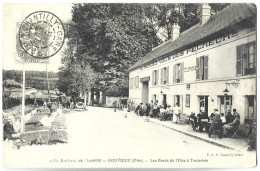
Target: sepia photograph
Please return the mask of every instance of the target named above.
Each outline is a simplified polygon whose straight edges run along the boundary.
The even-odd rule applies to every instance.
[[[1,58],[2,64],[1,77],[2,87],[1,91],[2,131],[2,168],[159,168],[255,168],[257,164],[257,6],[254,2],[249,3],[231,2],[211,3],[199,2],[187,3],[174,1],[162,2],[81,2],[55,2],[49,3],[7,3],[2,3],[2,49]]]

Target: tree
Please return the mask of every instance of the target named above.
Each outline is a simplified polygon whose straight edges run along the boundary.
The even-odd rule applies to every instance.
[[[72,21],[65,24],[66,32],[66,48],[63,52],[63,66],[60,70],[59,76],[65,78],[60,78],[59,83],[60,90],[67,92],[73,92],[82,90],[87,85],[81,86],[79,80],[83,79],[86,70],[92,70],[91,72],[96,73],[92,81],[96,84],[89,84],[92,89],[104,90],[109,89],[108,92],[116,91],[120,89],[124,90],[128,88],[128,69],[136,62],[149,52],[164,41],[171,38],[172,27],[174,23],[179,23],[182,32],[183,31],[198,23],[200,19],[200,4],[89,4],[74,4],[72,11]],[[217,11],[224,7],[215,5],[214,10]]]
[[[96,81],[92,88],[104,90],[112,86],[119,86],[118,83],[127,80],[127,84],[120,84],[128,88],[128,68],[148,52],[154,47],[154,43],[159,42],[154,32],[150,31],[149,26],[144,23],[145,17],[143,14],[143,9],[137,4],[74,4],[72,12],[73,16],[72,21],[66,24],[67,47],[63,52],[63,56],[62,60],[64,64],[60,71],[60,76],[66,77],[67,80],[73,80],[72,76],[77,78],[80,74],[83,75],[83,72],[73,72],[69,70],[77,69],[79,64],[83,67],[89,65],[97,75]],[[60,79],[59,87],[65,91],[74,87],[79,87],[74,85],[75,81],[69,81],[69,83],[73,85],[71,87],[65,85],[63,78]]]

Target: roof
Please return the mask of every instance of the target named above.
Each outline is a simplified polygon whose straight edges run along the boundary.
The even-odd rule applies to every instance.
[[[180,51],[192,45],[197,44],[212,36],[222,32],[229,28],[231,28],[241,22],[252,17],[256,17],[256,7],[251,4],[244,4],[240,3],[238,4],[233,4],[225,8],[221,11],[213,16],[203,25],[198,24],[194,26],[180,34],[180,36],[175,40],[166,42],[153,50],[147,54],[133,65],[129,70],[132,70],[145,64],[151,61],[153,61],[161,57],[167,56]]]
[[[22,84],[13,80],[9,79],[8,79],[4,81],[3,80],[4,85],[17,86],[21,87],[22,85]]]

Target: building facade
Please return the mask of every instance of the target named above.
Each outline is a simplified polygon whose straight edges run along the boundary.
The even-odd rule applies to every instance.
[[[226,8],[222,11],[210,17],[210,8],[207,4],[202,6],[202,14],[209,14],[202,17],[200,23],[178,35],[179,27],[174,24],[173,31],[173,39],[166,42],[153,50],[129,69],[129,98],[136,106],[140,103],[158,103],[160,106],[164,101],[169,105],[173,106],[178,103],[183,114],[190,114],[193,110],[196,114],[201,110],[210,114],[217,108],[221,113],[225,113],[229,110],[236,109],[241,116],[241,121],[245,119],[256,119],[256,27],[255,22],[256,14],[256,10],[254,6],[245,4],[234,4]]]

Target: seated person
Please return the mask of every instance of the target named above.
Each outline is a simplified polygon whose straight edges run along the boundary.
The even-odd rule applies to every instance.
[[[19,148],[20,148],[21,142],[19,137],[20,135],[20,133],[17,133],[14,128],[13,126],[15,119],[13,116],[9,116],[7,119],[7,120],[9,122],[5,123],[3,130],[4,132],[3,138],[5,140],[3,141],[8,140],[11,145],[15,145]]]
[[[240,124],[240,116],[238,115],[236,115],[234,121],[232,123],[226,124],[223,126],[223,135],[226,136],[231,136],[238,128]]]
[[[200,133],[201,131],[202,133],[204,126],[206,130],[206,127],[205,122],[202,122],[202,119],[207,117],[207,113],[202,111],[201,109],[199,114],[197,114],[197,128],[198,126]]]
[[[221,112],[221,116],[220,119],[221,119],[223,124],[227,123],[226,122],[226,119],[223,112],[222,114]]]
[[[215,117],[212,119],[209,129],[208,135],[211,139],[211,135],[214,130],[221,130],[222,132],[222,120],[220,119],[220,115],[217,111],[215,114]]]
[[[195,112],[191,112],[191,115],[189,117],[189,122],[192,126],[194,132],[195,131],[198,125],[197,121],[197,117],[195,116]]]
[[[143,116],[146,110],[146,106],[143,105],[143,103],[139,103],[141,104],[139,111],[139,115],[142,116]]]
[[[209,118],[209,122],[213,122],[212,121],[215,116],[214,112],[213,114],[212,112]]]
[[[146,105],[146,107],[145,116],[149,116],[150,110],[150,106],[147,102]]]
[[[226,122],[227,124],[232,122],[233,121],[233,117],[229,109],[226,116]]]

